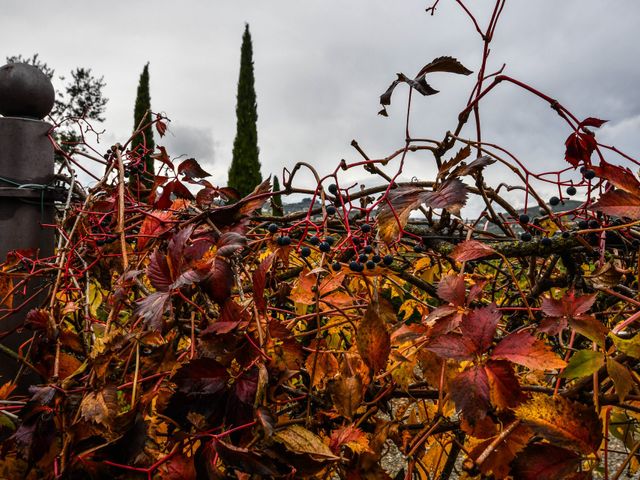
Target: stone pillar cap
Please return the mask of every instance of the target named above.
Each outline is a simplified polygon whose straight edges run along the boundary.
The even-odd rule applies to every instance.
[[[50,113],[53,107],[55,99],[55,94],[53,86],[49,78],[37,67],[23,63],[11,63],[0,67],[0,114],[9,117],[22,117],[40,120]]]

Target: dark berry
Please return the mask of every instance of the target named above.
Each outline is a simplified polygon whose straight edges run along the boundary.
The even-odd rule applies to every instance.
[[[318,247],[321,252],[329,252],[331,249],[331,245],[327,242],[321,242]]]
[[[598,221],[594,219],[591,219],[588,224],[589,228],[593,229],[597,229],[600,226]]]
[[[373,251],[373,247],[370,245],[368,245],[364,247],[364,252],[367,254],[371,254]]]
[[[588,228],[588,222],[585,220],[580,220],[577,225],[578,227],[578,229],[583,230]]]
[[[371,225],[367,224],[363,224],[361,227],[361,231],[364,233],[367,233],[371,231]]]
[[[595,171],[591,170],[586,170],[584,173],[584,178],[588,180],[590,180],[594,178],[596,176]]]
[[[96,245],[98,246],[102,246],[106,244],[107,243],[105,239],[100,239],[96,240]]]
[[[351,261],[353,262],[350,262],[349,267],[352,271],[358,271],[361,264],[355,261]]]
[[[382,258],[378,255],[373,255],[371,260],[376,264],[381,262],[382,260]]]
[[[367,256],[366,254],[360,254],[358,258],[359,262],[366,262],[368,257]]]
[[[281,236],[280,238],[279,236],[277,243],[282,246],[286,246],[291,244],[291,238],[288,236]]]
[[[335,242],[335,238],[330,236],[325,238],[325,242],[329,244],[332,247]]]
[[[309,239],[309,243],[312,245],[316,246],[320,244],[320,240],[317,236],[313,236]]]
[[[334,215],[336,212],[336,208],[333,206],[327,206],[326,209],[327,215]]]
[[[300,253],[302,257],[307,257],[311,255],[311,250],[310,248],[305,246],[301,248]]]
[[[336,262],[332,264],[332,270],[338,272],[336,271],[340,271],[342,267],[340,263]]]
[[[271,233],[276,233],[278,230],[278,226],[274,223],[272,223],[268,225],[268,231]]]
[[[393,262],[393,256],[391,255],[385,255],[383,259],[383,263],[388,266],[392,264]]]
[[[530,222],[530,218],[529,215],[525,214],[521,214],[519,217],[519,222],[522,224],[527,224]]]
[[[567,195],[571,196],[576,195],[577,191],[577,189],[573,186],[569,186],[566,191]]]
[[[588,169],[584,166],[580,167],[580,170],[579,170],[581,174],[584,174],[587,170]]]
[[[547,237],[543,237],[540,241],[541,245],[547,247],[548,247],[552,245],[552,241],[551,238]]]
[[[558,197],[554,196],[549,199],[549,204],[552,206],[556,206],[560,203],[560,199]]]
[[[375,268],[376,264],[371,260],[370,260],[366,262],[366,267],[371,270]]]
[[[526,242],[531,241],[532,237],[532,235],[528,232],[523,232],[521,235],[521,240]]]
[[[336,184],[330,184],[328,188],[328,190],[331,194],[336,195],[338,191],[338,188]]]
[[[571,234],[569,231],[565,231],[563,232],[562,233],[562,238],[566,239],[570,238]]]
[[[420,253],[424,252],[424,248],[419,244],[415,244],[413,248],[415,253]]]

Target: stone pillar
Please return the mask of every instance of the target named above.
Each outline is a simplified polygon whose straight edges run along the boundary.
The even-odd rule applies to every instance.
[[[0,163],[0,264],[5,262],[7,254],[13,250],[32,249],[36,251],[39,258],[50,257],[54,252],[54,228],[42,226],[55,223],[55,214],[50,191],[42,188],[52,184],[54,169],[54,149],[47,135],[52,126],[42,120],[51,110],[54,104],[54,89],[48,77],[37,68],[27,64],[15,63],[0,67],[0,116]],[[15,352],[22,343],[29,339],[29,332],[15,332],[16,327],[21,325],[28,310],[38,306],[43,299],[41,295],[16,312],[6,317],[10,311],[7,305],[0,305],[0,324],[0,343]],[[16,376],[20,364],[4,353],[0,353],[0,385]],[[42,286],[42,280],[35,280],[25,292],[16,293],[12,302],[15,309],[34,293],[36,286]],[[20,382],[23,386],[34,378],[25,377]]]

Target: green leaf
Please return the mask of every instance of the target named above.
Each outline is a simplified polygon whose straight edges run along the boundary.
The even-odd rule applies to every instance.
[[[635,335],[632,339],[624,339],[617,336],[613,334],[610,334],[610,338],[611,337],[617,349],[617,350],[630,356],[637,359],[640,359],[640,334]]]
[[[574,354],[569,362],[568,366],[563,371],[561,375],[562,378],[573,379],[584,377],[592,374],[600,369],[604,364],[604,357],[603,353],[590,350],[581,350]]]

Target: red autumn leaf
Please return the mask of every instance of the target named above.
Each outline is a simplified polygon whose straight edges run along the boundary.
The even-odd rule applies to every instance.
[[[216,257],[212,263],[209,275],[204,281],[204,288],[208,295],[215,301],[221,303],[228,299],[231,294],[231,288],[233,284],[233,272],[229,263],[221,257]]]
[[[584,295],[576,295],[574,291],[570,290],[559,300],[547,297],[543,299],[541,307],[542,312],[547,316],[541,323],[539,331],[554,335],[559,333],[569,326],[593,341],[603,346],[605,339],[609,329],[594,317],[585,314],[593,305],[596,298],[596,294]]]
[[[150,212],[146,213],[145,218],[141,226],[137,237],[136,248],[138,251],[142,251],[146,245],[151,239],[159,237],[171,229],[173,225],[174,214],[170,211],[162,210],[153,210]]]
[[[471,311],[462,321],[461,326],[461,330],[464,337],[469,339],[475,346],[475,353],[483,353],[490,347],[498,324],[501,318],[501,314],[496,304],[494,303],[486,307],[478,308]]]
[[[385,301],[379,302],[371,302],[368,307],[363,318],[360,321],[357,327],[356,340],[358,351],[365,363],[373,373],[377,373],[386,366],[390,352],[390,336],[386,325],[387,321],[394,318],[392,307]]]
[[[242,249],[246,246],[247,240],[245,236],[240,234],[236,232],[226,232],[222,234],[216,245],[218,249],[217,254],[223,257],[231,257],[235,253]]]
[[[596,147],[596,143],[595,136],[591,133],[577,131],[569,135],[569,136],[565,142],[566,151],[565,152],[565,160],[573,166],[576,167],[582,163],[589,165],[591,164],[591,156]]]
[[[155,208],[165,210],[170,208],[173,202],[173,197],[185,199],[189,200],[193,200],[194,198],[190,191],[179,180],[175,179],[165,185],[164,186],[160,197],[155,204]]]
[[[535,443],[526,447],[522,452],[518,454],[512,465],[511,474],[516,478],[523,480],[561,480],[566,478],[578,470],[581,464],[581,460],[580,456],[569,450],[547,443]]]
[[[467,240],[457,245],[449,256],[459,262],[474,260],[495,254],[495,250],[482,242],[475,240]]]
[[[439,283],[437,289],[438,297],[456,306],[462,306],[465,302],[465,288],[464,275],[458,275],[454,274],[452,275],[448,275],[442,278]]]
[[[596,294],[582,295],[576,295],[574,290],[568,290],[560,300],[547,297],[543,298],[541,309],[544,314],[551,317],[560,317],[564,316],[569,317],[574,317],[586,313],[592,306],[596,299]]]
[[[491,407],[490,400],[490,391],[489,380],[484,366],[475,366],[457,375],[450,383],[449,387],[451,396],[457,408],[468,422],[472,425],[484,418]]]
[[[607,122],[607,120],[603,120],[593,117],[589,117],[580,122],[579,126],[582,127],[593,127],[598,128],[602,126],[603,124]]]
[[[627,217],[633,220],[640,220],[640,197],[620,189],[606,191],[600,196],[597,202],[591,205],[589,209],[602,212],[607,215],[621,217]]]
[[[155,154],[151,155],[151,158],[160,161],[168,167],[173,171],[174,171],[174,167],[168,154],[165,147],[163,146],[157,146],[159,152]]]
[[[203,169],[202,169],[198,162],[193,158],[190,158],[180,163],[177,170],[177,174],[183,174],[186,181],[192,180],[196,178],[202,178],[207,177],[212,175]]]
[[[161,138],[165,135],[167,128],[167,123],[163,120],[168,120],[163,117],[159,114],[156,114],[156,119],[155,126],[157,131]]]
[[[490,389],[490,399],[492,404],[499,410],[514,408],[526,398],[522,391],[518,380],[510,363],[505,361],[499,361],[491,360],[486,363],[484,367],[486,372]]]
[[[530,334],[526,331],[519,331],[509,335],[500,341],[493,351],[491,358],[496,359],[504,359],[527,367],[534,370],[542,370],[562,368],[566,366],[566,362],[550,350],[545,343]]]
[[[171,269],[167,260],[167,257],[158,250],[154,250],[150,256],[150,260],[146,272],[148,278],[152,286],[159,291],[168,291],[174,279]]]
[[[629,169],[603,162],[601,162],[600,166],[592,166],[591,168],[596,174],[599,177],[606,180],[615,187],[623,190],[636,196],[640,196],[640,183],[634,173]]]
[[[437,336],[427,344],[426,349],[435,353],[442,358],[450,358],[461,361],[464,360],[471,360],[477,352],[477,347],[472,340],[464,335],[449,333],[449,334]]]

